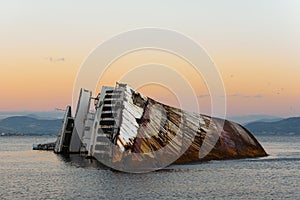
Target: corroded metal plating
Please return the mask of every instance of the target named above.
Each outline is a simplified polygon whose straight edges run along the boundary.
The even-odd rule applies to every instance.
[[[83,152],[87,153],[88,157],[94,157],[103,161],[107,161],[108,165],[118,166],[118,169],[122,168],[126,162],[127,172],[139,165],[139,172],[143,167],[158,168],[174,163],[180,164],[211,160],[230,159],[249,158],[265,156],[267,155],[262,147],[251,133],[242,126],[233,122],[186,111],[165,105],[139,93],[129,86],[125,84],[117,83],[116,87],[110,87],[104,86],[100,94],[95,98],[95,112],[90,111],[91,92],[83,89],[79,98],[79,105],[74,119],[71,115],[71,107],[67,107],[63,124],[54,149],[55,153],[79,153]]]
[[[111,154],[113,162],[121,162],[125,155],[135,154],[135,157],[129,157],[134,162],[142,161],[146,158],[154,158],[158,156],[165,158],[176,155],[179,158],[174,163],[184,163],[220,159],[233,159],[254,157],[267,156],[266,152],[250,132],[240,125],[232,122],[195,113],[188,112],[162,104],[133,90],[130,86],[123,84],[118,84],[110,93],[118,93],[118,95],[112,96],[108,96],[115,102],[110,105],[110,112],[115,114],[109,119],[102,119],[102,120],[111,121],[112,128],[111,132],[107,132],[103,129],[106,134],[119,149]],[[212,149],[207,155],[201,157],[201,147],[204,144]],[[104,104],[107,99],[102,99],[102,106],[97,112],[105,113]],[[164,155],[159,155],[161,149],[164,149]],[[218,137],[216,144],[213,138]]]

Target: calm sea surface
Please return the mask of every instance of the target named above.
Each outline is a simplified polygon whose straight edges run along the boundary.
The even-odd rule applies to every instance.
[[[189,165],[176,165],[160,171],[144,174],[129,174],[111,171],[102,167],[96,162],[92,162],[75,155],[68,158],[64,158],[51,152],[35,151],[31,150],[33,143],[53,142],[56,138],[50,137],[0,137],[0,199],[215,199],[300,199],[300,136],[261,136],[257,137],[270,156],[265,158],[222,161],[213,161],[201,164]]]

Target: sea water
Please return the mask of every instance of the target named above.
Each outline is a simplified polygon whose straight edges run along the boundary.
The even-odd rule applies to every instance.
[[[85,159],[77,155],[72,155],[68,157],[63,157],[52,152],[31,150],[33,143],[42,143],[55,141],[54,137],[45,136],[41,137],[0,137],[0,199],[245,199],[300,199],[300,136],[258,136],[257,138],[270,156],[262,158],[219,161],[212,161],[200,164],[178,165],[173,165],[165,169],[154,172],[142,174],[132,174],[116,172],[104,167],[95,161]]]

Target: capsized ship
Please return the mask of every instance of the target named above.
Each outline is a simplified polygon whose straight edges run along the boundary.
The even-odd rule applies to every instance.
[[[96,98],[92,98],[92,92],[84,89],[81,89],[76,112],[74,118],[72,115],[71,106],[67,107],[60,132],[56,141],[54,151],[56,153],[68,154],[73,153],[85,153],[88,157],[92,157],[117,166],[128,164],[132,167],[146,165],[162,166],[174,163],[181,164],[201,161],[260,157],[268,155],[252,134],[242,126],[236,123],[196,113],[189,112],[160,103],[136,91],[127,84],[117,83],[115,87],[110,87],[104,86]],[[95,107],[95,111],[91,111],[92,100]]]

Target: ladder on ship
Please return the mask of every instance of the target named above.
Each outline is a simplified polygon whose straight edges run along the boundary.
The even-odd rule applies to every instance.
[[[120,109],[118,109],[118,106],[121,106],[121,99],[123,99],[123,94],[122,90],[114,89],[110,90],[106,90],[105,95],[100,108],[100,116],[96,139],[95,144],[94,153],[94,157],[104,159],[111,159],[113,155],[111,144],[112,143],[114,142],[116,134],[118,133],[118,128],[120,124],[120,118],[119,120],[120,113]]]

